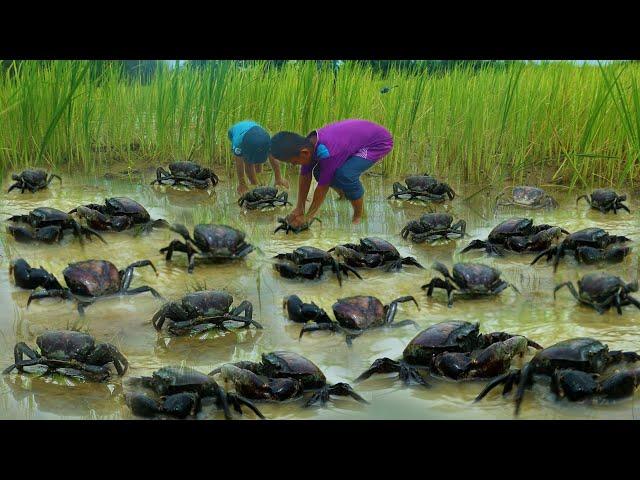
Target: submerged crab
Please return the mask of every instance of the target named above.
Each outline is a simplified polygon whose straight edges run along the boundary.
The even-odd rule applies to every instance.
[[[357,378],[356,382],[364,380],[375,374],[398,372],[398,376],[405,384],[416,383],[430,387],[424,377],[431,373],[456,380],[478,378],[490,378],[501,374],[509,369],[512,359],[527,352],[528,347],[541,349],[541,346],[525,337],[504,332],[494,332],[487,334],[479,334],[479,324],[462,321],[450,320],[433,325],[419,333],[405,348],[401,360],[393,360],[385,357],[375,360],[368,369]]]
[[[448,184],[439,182],[438,180],[427,173],[423,175],[408,176],[405,180],[406,187],[397,181],[393,185],[393,192],[387,199],[394,198],[404,200],[416,200],[436,202],[444,202],[447,197],[451,200],[455,198],[455,193]]]
[[[68,288],[63,288],[57,280],[45,270],[40,269],[36,274],[42,281],[39,285],[46,289],[32,292],[28,299],[27,308],[33,300],[52,297],[77,301],[79,314],[84,315],[84,308],[92,304],[97,300],[118,295],[132,295],[149,292],[156,298],[162,299],[161,295],[153,288],[148,286],[142,286],[135,288],[129,288],[132,280],[135,267],[151,266],[157,275],[156,267],[148,260],[137,261],[120,271],[114,264],[106,260],[87,260],[70,264],[63,271],[63,275]],[[30,279],[33,271],[27,262],[15,263],[14,274],[16,278],[20,277],[26,283]],[[31,285],[36,283],[31,279]]]
[[[500,384],[504,384],[503,394],[510,392],[516,383],[517,389],[515,396],[515,414],[518,414],[526,389],[534,383],[536,374],[551,378],[551,388],[560,396],[574,401],[598,395],[610,398],[620,398],[631,395],[640,382],[640,370],[618,372],[601,381],[594,378],[593,374],[600,375],[609,367],[624,362],[636,362],[640,360],[640,356],[635,352],[609,351],[608,346],[593,338],[574,338],[559,342],[538,352],[523,368],[505,373],[491,381],[476,398],[477,402]]]
[[[168,172],[162,167],[158,167],[156,174],[157,178],[150,185],[157,184],[161,185],[168,183],[174,186],[180,186],[193,187],[201,189],[206,189],[210,186],[216,186],[219,181],[218,176],[208,168],[203,167],[191,161],[177,161],[169,164],[169,168],[170,172]]]
[[[23,243],[37,242],[52,243],[58,242],[62,240],[66,231],[71,230],[74,235],[83,243],[83,234],[88,240],[93,235],[100,239],[103,243],[106,243],[99,233],[90,228],[82,226],[74,220],[72,216],[62,211],[53,208],[43,207],[39,207],[24,215],[14,215],[6,220],[18,224],[8,226],[7,231],[14,237],[16,241]]]
[[[462,219],[453,224],[453,216],[447,213],[428,213],[421,216],[419,220],[412,220],[401,230],[401,234],[404,239],[410,238],[414,243],[421,243],[427,241],[433,241],[439,238],[449,239],[449,235],[456,235],[461,238],[464,237],[466,229],[466,222]]]
[[[335,251],[336,255],[344,260],[347,265],[356,268],[374,268],[383,267],[386,271],[395,270],[400,270],[403,265],[412,265],[422,269],[422,265],[413,257],[406,257],[402,258],[398,250],[389,242],[380,238],[374,237],[367,237],[359,240],[359,244],[354,244],[348,243],[334,247],[327,252]]]
[[[616,307],[619,314],[622,314],[621,306],[633,305],[640,309],[640,302],[629,294],[638,291],[638,282],[626,283],[619,277],[603,272],[594,272],[584,276],[577,282],[578,286],[577,292],[572,282],[568,281],[557,285],[554,290],[554,300],[558,290],[566,286],[573,296],[581,303],[591,306],[601,314],[612,307]]]
[[[507,200],[499,200],[507,193],[504,191],[499,194],[496,199],[496,207],[507,206],[514,206],[531,209],[552,208],[556,208],[558,205],[557,201],[546,193],[543,189],[537,187],[527,186],[518,186],[513,187],[511,197]]]
[[[592,208],[601,211],[602,213],[606,213],[611,210],[617,215],[617,210],[622,209],[630,213],[630,211],[626,205],[621,203],[627,199],[626,195],[619,195],[614,191],[610,189],[596,189],[590,195],[581,195],[576,200],[576,204],[583,198],[587,201]]]
[[[141,228],[146,232],[154,228],[169,228],[169,224],[164,219],[152,220],[148,212],[141,204],[127,197],[114,197],[106,199],[104,205],[94,204],[90,204],[78,207],[70,211],[69,214],[77,213],[80,217],[85,219],[89,227],[96,230],[107,230],[122,231],[136,226]]]
[[[127,404],[135,415],[145,417],[153,417],[157,415],[167,415],[183,419],[189,416],[199,413],[203,400],[211,400],[217,407],[222,409],[227,420],[232,419],[230,404],[238,413],[242,414],[242,406],[249,407],[259,418],[265,418],[252,402],[236,394],[227,392],[217,384],[213,378],[189,367],[179,366],[168,366],[153,372],[152,377],[140,377],[131,379],[129,385],[150,389],[161,398],[157,399],[140,392],[127,393]]]
[[[399,303],[413,301],[419,311],[419,305],[413,296],[406,296],[400,297],[385,305],[376,297],[368,296],[356,296],[339,299],[332,307],[336,322],[331,321],[326,312],[315,305],[301,302],[300,298],[294,295],[285,299],[285,305],[290,319],[297,322],[312,320],[314,322],[304,325],[300,332],[300,338],[307,332],[326,330],[345,333],[347,344],[351,345],[353,339],[370,329],[381,327],[391,327],[395,328],[410,325],[417,326],[416,322],[409,320],[393,323]]]
[[[328,384],[322,371],[310,360],[296,353],[285,351],[277,351],[261,355],[263,359],[260,363],[245,361],[224,365],[212,371],[210,375],[222,374],[226,381],[232,382],[237,392],[251,399],[281,401],[298,397],[304,393],[309,392],[313,394],[304,405],[304,408],[319,402],[322,406],[329,401],[332,395],[343,396],[349,396],[362,403],[368,403],[346,383]]]
[[[72,377],[77,377],[93,381],[106,381],[110,376],[110,371],[107,364],[113,364],[119,376],[123,376],[128,367],[128,362],[113,344],[103,343],[96,344],[94,338],[87,334],[74,331],[49,331],[37,337],[36,343],[40,351],[36,351],[23,342],[16,344],[14,350],[15,363],[2,372],[6,375],[16,368],[21,374],[25,367],[37,365],[47,366],[48,373],[57,373]],[[25,356],[29,358],[25,360]]]
[[[228,293],[221,291],[198,291],[186,295],[178,302],[168,302],[153,316],[152,323],[156,330],[160,331],[166,319],[172,320],[168,328],[169,332],[175,335],[182,335],[192,333],[199,333],[217,328],[226,330],[225,322],[242,322],[246,328],[253,324],[256,328],[262,329],[261,325],[252,319],[253,307],[250,301],[244,300],[239,305],[232,309],[233,297]]]
[[[342,275],[348,276],[349,271],[361,280],[362,278],[358,272],[350,266],[338,261],[326,251],[313,247],[303,246],[297,248],[290,253],[279,254],[274,257],[278,261],[274,264],[274,268],[283,278],[296,278],[315,279],[319,278],[323,275],[325,267],[330,267],[336,275],[339,285],[342,286]]]
[[[316,221],[322,223],[320,219],[316,217],[305,223],[299,226],[295,227],[289,223],[289,220],[285,217],[279,217],[277,220],[279,224],[276,228],[273,233],[276,233],[281,230],[285,231],[287,235],[291,232],[296,233],[300,233],[309,229],[310,225]]]
[[[185,252],[188,258],[188,272],[192,273],[195,266],[196,257],[217,261],[233,260],[242,258],[254,250],[254,247],[246,242],[244,232],[225,225],[209,224],[199,224],[194,227],[193,240],[186,227],[180,224],[176,224],[169,229],[183,236],[185,241],[174,240],[166,247],[160,249],[160,253],[166,253],[166,260],[171,260],[174,251]]]
[[[238,203],[239,206],[247,208],[248,210],[261,209],[271,207],[292,205],[288,200],[288,194],[285,190],[278,195],[278,188],[267,186],[257,187],[246,193],[239,198]]]
[[[490,296],[498,294],[509,286],[519,294],[519,290],[510,283],[503,281],[500,277],[500,271],[496,269],[482,264],[472,263],[456,263],[452,268],[453,277],[449,272],[446,266],[439,262],[435,262],[432,268],[442,274],[445,278],[443,279],[436,277],[420,288],[427,289],[427,296],[431,296],[435,287],[436,288],[446,289],[448,298],[448,306],[451,307],[454,300],[454,295],[471,296]]]
[[[53,179],[56,178],[62,183],[61,177],[55,174],[48,175],[46,171],[35,169],[29,169],[17,174],[12,174],[12,180],[15,182],[8,188],[8,193],[15,189],[20,189],[22,194],[26,189],[34,193],[37,191],[47,188]]]

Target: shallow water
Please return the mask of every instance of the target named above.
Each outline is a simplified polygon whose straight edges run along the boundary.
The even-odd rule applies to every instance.
[[[95,240],[82,246],[70,235],[58,246],[37,246],[18,244],[1,232],[0,255],[0,367],[12,364],[12,348],[19,340],[35,346],[35,336],[48,329],[81,328],[92,334],[99,341],[113,342],[130,361],[128,376],[146,375],[163,365],[184,364],[206,372],[227,361],[258,360],[263,352],[286,350],[298,351],[319,365],[330,382],[351,382],[378,357],[398,358],[417,330],[412,327],[373,330],[361,335],[349,349],[342,335],[318,331],[297,340],[301,326],[287,320],[282,309],[282,297],[296,292],[304,301],[313,301],[330,312],[332,303],[338,298],[360,294],[374,294],[386,303],[399,296],[413,294],[421,305],[418,312],[412,303],[400,304],[396,320],[413,319],[423,328],[443,320],[456,319],[480,322],[481,332],[504,331],[526,335],[545,346],[569,337],[592,336],[617,349],[638,350],[640,311],[628,306],[621,317],[613,310],[602,315],[577,303],[566,289],[553,301],[553,286],[560,281],[574,280],[595,267],[578,266],[570,260],[562,263],[556,276],[544,261],[530,268],[531,255],[511,256],[501,259],[487,258],[481,251],[458,254],[468,239],[418,245],[402,239],[398,233],[404,224],[427,210],[424,205],[385,200],[391,189],[391,181],[377,177],[365,177],[367,219],[359,226],[350,225],[350,204],[329,198],[321,213],[322,224],[316,222],[309,231],[298,235],[272,234],[277,218],[287,212],[283,209],[244,213],[236,204],[235,186],[226,176],[211,194],[149,188],[150,174],[145,182],[65,175],[62,189],[55,181],[49,190],[32,194],[1,194],[0,219],[44,205],[67,211],[80,204],[100,203],[108,196],[126,195],[145,205],[153,217],[189,225],[203,221],[226,223],[246,231],[249,243],[259,247],[243,261],[219,265],[197,263],[193,275],[186,274],[186,256],[177,252],[170,263],[157,251],[178,235],[162,229],[137,239],[128,233],[106,233],[107,246]],[[92,258],[112,260],[120,269],[139,259],[151,259],[159,269],[157,277],[149,267],[136,270],[132,286],[151,285],[168,299],[179,299],[186,291],[202,287],[229,290],[237,303],[247,298],[254,304],[254,317],[264,328],[178,338],[156,332],[149,321],[162,303],[148,294],[104,300],[88,307],[86,317],[81,320],[73,303],[52,299],[36,301],[26,310],[29,292],[16,287],[8,275],[9,260],[24,257],[33,266],[41,265],[62,280],[61,272],[69,262]],[[492,299],[459,300],[449,309],[443,291],[428,299],[419,287],[432,277],[432,271],[406,267],[399,273],[363,271],[364,281],[349,277],[340,289],[334,276],[328,275],[318,281],[301,282],[282,279],[273,271],[270,257],[306,244],[325,249],[366,236],[379,236],[393,242],[403,255],[412,255],[428,268],[437,259],[450,266],[454,260],[480,261],[500,268],[504,278],[518,286],[521,296],[508,289]],[[259,405],[269,419],[512,419],[512,398],[493,393],[478,404],[471,403],[484,383],[432,380],[433,388],[404,387],[390,375],[378,375],[353,387],[372,404],[363,406],[350,399],[337,398],[325,408],[301,409],[301,401]],[[60,377],[12,374],[0,378],[0,418],[61,418],[106,419],[133,418],[124,403],[122,378],[115,376],[105,384],[84,383]],[[603,215],[584,204],[574,205],[577,194],[548,189],[560,203],[560,208],[549,211],[521,211],[505,208],[494,215],[491,204],[496,192],[483,191],[467,201],[462,200],[479,190],[478,186],[453,185],[459,195],[453,202],[435,207],[466,220],[469,239],[485,238],[493,226],[511,216],[531,216],[537,221],[562,226],[571,231],[595,225],[632,238],[634,244],[640,237],[637,215],[640,203],[633,198],[628,204],[634,214]],[[556,402],[546,385],[538,383],[524,399],[521,419],[640,418],[640,407],[633,398],[606,404]],[[638,264],[635,250],[622,264],[604,267],[630,281],[638,277]],[[206,408],[199,418],[223,418],[219,412]]]

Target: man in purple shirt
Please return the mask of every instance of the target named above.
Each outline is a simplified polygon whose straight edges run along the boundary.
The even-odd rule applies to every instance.
[[[374,122],[358,119],[350,119],[332,123],[313,131],[307,137],[291,132],[280,132],[273,136],[271,142],[271,154],[276,159],[301,166],[299,181],[299,194],[296,206],[287,218],[293,226],[299,226],[312,219],[320,208],[330,187],[334,188],[341,196],[350,200],[354,211],[352,220],[354,224],[360,223],[364,211],[363,202],[364,188],[360,180],[361,174],[390,152],[393,146],[393,138],[389,131]],[[318,181],[310,208],[305,214],[306,200],[310,189],[312,176]]]

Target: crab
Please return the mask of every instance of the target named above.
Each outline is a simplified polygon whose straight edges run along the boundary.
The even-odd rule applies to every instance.
[[[502,332],[494,332],[480,335],[479,324],[456,320],[450,320],[435,324],[422,331],[410,341],[403,351],[402,360],[393,360],[386,357],[375,360],[368,369],[354,381],[359,382],[369,378],[374,374],[392,373],[397,372],[399,380],[408,385],[414,383],[427,387],[431,386],[424,378],[431,373],[455,380],[496,377],[509,369],[511,361],[514,357],[524,355],[528,348],[542,349],[541,346],[523,336]]]
[[[3,374],[10,374],[15,368],[22,374],[25,367],[37,365],[47,366],[47,373],[57,373],[72,377],[82,378],[86,380],[101,382],[107,380],[111,373],[108,365],[112,364],[121,377],[128,369],[128,361],[113,344],[105,343],[96,343],[93,337],[85,333],[63,330],[45,332],[36,338],[36,343],[40,352],[33,349],[23,342],[16,344],[14,348],[14,363],[3,371]]]
[[[68,214],[60,210],[54,208],[44,207],[40,207],[31,211],[25,215],[15,215],[8,218],[7,220],[16,224],[7,226],[7,232],[13,236],[16,241],[23,243],[39,242],[48,243],[53,243],[61,241],[64,237],[65,231],[71,230],[76,237],[83,243],[83,234],[88,240],[93,235],[100,239],[104,244],[106,242],[99,233],[90,228],[82,226]]]
[[[317,221],[322,223],[320,219],[316,217],[313,218],[309,221],[299,226],[295,227],[290,224],[289,220],[285,217],[278,217],[277,221],[279,224],[273,232],[274,234],[281,230],[286,231],[284,232],[288,235],[290,231],[296,234],[300,233],[309,229],[310,225]]]
[[[629,209],[625,204],[621,203],[627,199],[626,195],[619,195],[614,191],[610,189],[596,189],[589,195],[581,195],[576,200],[576,204],[583,198],[587,201],[592,208],[601,211],[602,213],[606,213],[611,210],[613,210],[614,214],[617,214],[617,210],[624,210],[630,213]]]
[[[20,189],[22,194],[26,189],[34,193],[37,191],[47,188],[54,178],[56,178],[62,183],[61,177],[55,174],[48,175],[44,170],[34,169],[29,169],[17,174],[12,174],[12,180],[15,182],[8,188],[8,193],[15,189]]]
[[[493,389],[504,383],[503,395],[509,393],[517,383],[517,390],[515,396],[515,416],[518,414],[526,389],[534,383],[536,375],[551,377],[551,388],[559,395],[574,401],[597,395],[601,395],[608,398],[620,398],[631,395],[640,382],[640,370],[618,372],[602,381],[596,380],[593,375],[600,375],[610,367],[625,362],[640,362],[640,356],[635,352],[610,351],[606,344],[591,338],[571,338],[557,343],[538,352],[523,368],[507,372],[495,378],[480,392],[475,401],[481,400]]]
[[[215,261],[237,260],[244,257],[254,250],[254,247],[246,242],[244,232],[226,225],[208,224],[199,224],[194,227],[193,240],[186,227],[180,224],[175,224],[169,228],[183,237],[185,241],[174,240],[166,247],[160,249],[160,253],[166,253],[166,261],[171,260],[174,251],[185,252],[188,258],[188,273],[192,273],[195,266],[195,258],[199,257]]]
[[[404,200],[420,200],[426,202],[444,202],[447,197],[452,201],[455,197],[455,193],[448,184],[439,182],[437,179],[427,173],[423,175],[418,175],[410,176],[405,179],[405,186],[398,182],[393,183],[393,192],[387,199],[394,198]]]
[[[250,401],[236,394],[227,392],[215,382],[213,378],[194,369],[183,366],[166,366],[154,372],[151,377],[141,377],[130,379],[129,386],[140,387],[153,391],[158,399],[141,392],[127,392],[127,404],[134,414],[143,417],[153,417],[159,415],[168,415],[182,419],[200,412],[202,400],[212,400],[217,407],[222,409],[227,420],[232,419],[230,404],[238,413],[242,414],[242,406],[248,407],[260,418],[265,418],[257,407]]]
[[[474,263],[456,263],[452,268],[453,277],[449,272],[446,266],[439,262],[435,262],[432,268],[440,273],[445,277],[444,280],[436,277],[420,288],[427,289],[427,296],[431,296],[435,287],[436,288],[446,289],[448,298],[448,306],[452,307],[455,295],[474,296],[488,296],[497,295],[508,287],[510,287],[518,293],[520,292],[513,284],[506,282],[500,278],[501,272],[494,268],[486,265]]]
[[[560,237],[562,233],[569,234],[569,232],[564,229],[546,224],[534,225],[532,219],[522,218],[511,218],[502,222],[492,229],[486,240],[473,240],[460,252],[463,253],[473,249],[485,249],[488,254],[493,255],[503,256],[506,250],[520,253],[525,252],[537,252],[548,249],[554,240]]]
[[[58,289],[63,289],[56,277],[50,273],[41,266],[38,268],[32,268],[26,260],[20,258],[10,263],[9,274],[13,276],[15,284],[21,288],[32,290],[41,287],[47,290]]]
[[[535,264],[539,259],[546,256],[548,261],[553,258],[554,273],[557,269],[560,259],[564,257],[566,251],[573,251],[575,259],[582,263],[591,264],[606,261],[615,263],[623,260],[630,251],[630,248],[617,245],[631,240],[624,236],[609,235],[605,230],[598,228],[587,228],[573,233],[565,237],[559,245],[553,246],[543,251],[532,260],[531,265]]]
[[[412,265],[422,269],[424,267],[413,257],[402,257],[397,249],[389,242],[383,239],[375,237],[367,237],[359,240],[359,244],[354,244],[348,243],[334,247],[327,252],[335,251],[336,255],[344,260],[344,263],[354,268],[376,268],[381,267],[388,271],[401,269],[403,265]]]
[[[449,235],[456,235],[460,238],[464,237],[466,230],[466,223],[463,219],[453,223],[453,216],[447,213],[428,213],[421,216],[419,220],[412,220],[401,230],[401,234],[404,239],[410,238],[414,243],[421,243],[427,241],[433,241],[439,238],[449,239]]]
[[[529,209],[556,208],[558,205],[557,201],[546,193],[543,189],[531,186],[515,186],[512,190],[511,197],[507,200],[499,200],[505,195],[505,191],[501,192],[496,198],[496,207],[507,206],[515,206]]]
[[[27,308],[33,300],[54,297],[76,301],[79,314],[84,316],[84,309],[99,299],[109,298],[118,295],[134,295],[149,292],[156,298],[162,299],[161,295],[154,289],[148,286],[142,286],[135,288],[129,288],[132,280],[135,267],[151,266],[157,275],[156,267],[148,260],[137,261],[120,271],[114,264],[106,260],[90,260],[70,263],[62,272],[64,277],[67,288],[62,287],[56,279],[45,270],[35,274],[43,281],[37,286],[43,286],[44,290],[33,291],[30,295],[27,304]],[[33,271],[26,262],[14,265],[14,276],[22,278],[30,278]]]
[[[336,275],[339,285],[342,285],[342,275],[348,276],[349,271],[361,280],[362,278],[356,270],[345,263],[339,262],[327,252],[315,247],[303,246],[297,248],[290,253],[279,254],[274,257],[277,261],[274,265],[274,269],[284,278],[296,278],[315,279],[319,278],[323,275],[325,267],[330,267]]]
[[[326,330],[337,332],[343,332],[346,336],[347,345],[351,345],[353,339],[370,329],[382,327],[390,327],[395,328],[410,325],[417,326],[416,322],[409,320],[393,323],[399,303],[413,301],[419,311],[419,305],[413,296],[406,296],[400,297],[385,305],[378,299],[372,296],[355,296],[339,299],[333,304],[332,308],[336,321],[331,321],[326,312],[313,303],[304,303],[296,295],[285,298],[285,305],[290,319],[297,322],[313,321],[304,325],[300,332],[300,338],[307,332]]]
[[[615,306],[619,314],[622,314],[621,306],[633,305],[640,309],[640,302],[629,294],[638,291],[638,282],[626,283],[619,277],[603,272],[593,272],[584,276],[577,282],[578,286],[578,292],[571,281],[562,283],[556,286],[554,290],[554,300],[558,290],[566,286],[577,301],[592,307],[602,314],[610,308]]]
[[[284,400],[298,396],[300,392],[304,393],[311,392],[311,396],[303,407],[308,407],[319,402],[323,406],[330,400],[331,395],[344,396],[349,396],[359,402],[364,403],[369,403],[355,392],[351,386],[346,383],[328,384],[325,375],[312,361],[296,353],[287,351],[277,351],[263,354],[261,363],[243,361],[224,365],[213,370],[209,375],[214,375],[222,373],[226,380],[234,383],[235,388],[244,396],[257,400]],[[245,374],[242,370],[250,372],[259,377],[257,382],[255,377]],[[280,380],[291,380],[285,383]],[[229,365],[237,368],[230,368]]]
[[[274,187],[266,186],[257,187],[246,193],[239,198],[238,203],[239,206],[247,208],[248,210],[261,209],[271,207],[292,205],[288,200],[288,194],[285,190],[278,195],[278,189]]]
[[[177,161],[169,164],[169,173],[162,167],[158,167],[156,174],[156,178],[150,185],[158,184],[161,185],[171,182],[171,185],[176,186],[194,187],[200,189],[206,189],[210,186],[216,186],[219,181],[218,176],[208,168],[203,167],[191,161]]]
[[[262,329],[261,325],[252,319],[253,307],[250,301],[242,301],[239,305],[232,309],[233,297],[228,293],[221,291],[197,291],[186,295],[178,302],[169,302],[162,306],[152,318],[152,323],[155,329],[160,331],[167,318],[172,321],[168,328],[169,332],[175,335],[182,335],[190,333],[201,333],[216,328],[227,330],[224,323],[232,321],[243,323],[245,328],[254,325],[257,329]]]
[[[122,231],[136,226],[147,232],[154,228],[169,228],[169,224],[164,219],[152,220],[148,212],[141,204],[127,197],[112,197],[105,200],[105,205],[94,204],[90,204],[78,207],[68,212],[70,214],[77,213],[80,217],[85,219],[90,228],[101,231],[105,230]]]

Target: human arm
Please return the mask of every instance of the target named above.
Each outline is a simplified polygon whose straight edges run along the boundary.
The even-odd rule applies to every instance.
[[[243,158],[238,156],[234,157],[235,162],[238,181],[237,193],[240,195],[244,195],[248,190],[245,177],[245,173],[244,162]]]
[[[270,155],[269,160],[271,166],[274,172],[275,180],[275,186],[281,186],[287,189],[289,188],[289,182],[285,179],[282,176],[279,163],[274,157]]]

